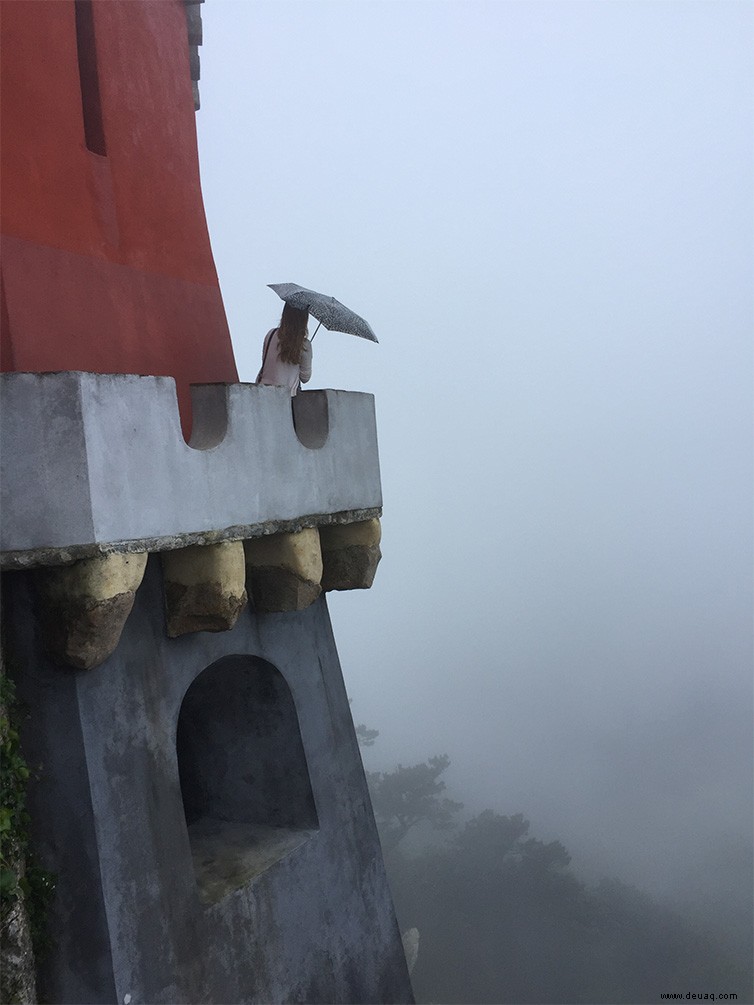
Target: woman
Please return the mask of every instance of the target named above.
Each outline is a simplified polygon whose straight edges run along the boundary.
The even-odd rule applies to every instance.
[[[285,304],[279,326],[269,331],[264,339],[263,362],[256,383],[289,387],[291,396],[296,394],[301,384],[310,381],[312,366],[312,349],[310,341],[306,338],[307,332],[308,312]]]

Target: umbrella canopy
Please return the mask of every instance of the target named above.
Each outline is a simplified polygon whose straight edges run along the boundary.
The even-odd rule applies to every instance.
[[[379,342],[369,324],[362,318],[334,298],[291,283],[267,284],[283,300],[292,307],[308,311],[315,318],[327,329],[354,335],[375,342]]]

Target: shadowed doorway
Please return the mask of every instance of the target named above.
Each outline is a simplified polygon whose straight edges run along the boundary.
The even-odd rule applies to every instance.
[[[228,656],[209,666],[196,678],[185,695],[179,715],[176,742],[182,796],[200,899],[211,904],[253,879],[312,836],[319,826],[295,705],[289,688],[281,673],[270,663],[254,656]]]

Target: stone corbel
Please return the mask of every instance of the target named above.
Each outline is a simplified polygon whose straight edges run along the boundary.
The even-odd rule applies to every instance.
[[[147,561],[147,553],[109,554],[80,560],[70,565],[39,570],[36,575],[38,588],[42,598],[42,619],[47,647],[55,658],[76,669],[87,670],[98,666],[112,654],[117,646],[124,626],[133,606],[136,591],[142,580]]]
[[[241,541],[201,546],[197,545],[161,553],[167,626],[167,634],[171,638],[198,631],[222,632],[232,628],[246,604],[244,547]]]
[[[322,589],[326,591],[340,590],[367,589],[371,587],[381,555],[380,547],[381,533],[380,519],[374,518],[369,520],[347,524],[333,524],[320,527],[320,537],[323,567]]]
[[[303,610],[314,602],[321,592],[321,583],[323,568],[319,535],[316,528],[306,528],[294,533],[277,533],[251,539],[244,542],[249,590],[256,610],[264,612],[278,612]]]

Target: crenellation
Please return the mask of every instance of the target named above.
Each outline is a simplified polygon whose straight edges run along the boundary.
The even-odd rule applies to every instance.
[[[305,525],[360,519],[358,514],[380,515],[382,501],[373,396],[364,393],[329,390],[304,392],[295,420],[290,398],[285,389],[248,384],[199,386],[194,389],[195,415],[191,446],[182,437],[173,378],[69,372],[44,374],[10,373],[1,375],[5,419],[0,427],[0,471],[3,517],[0,541],[3,568],[50,564],[110,551],[153,550],[252,537]]]

